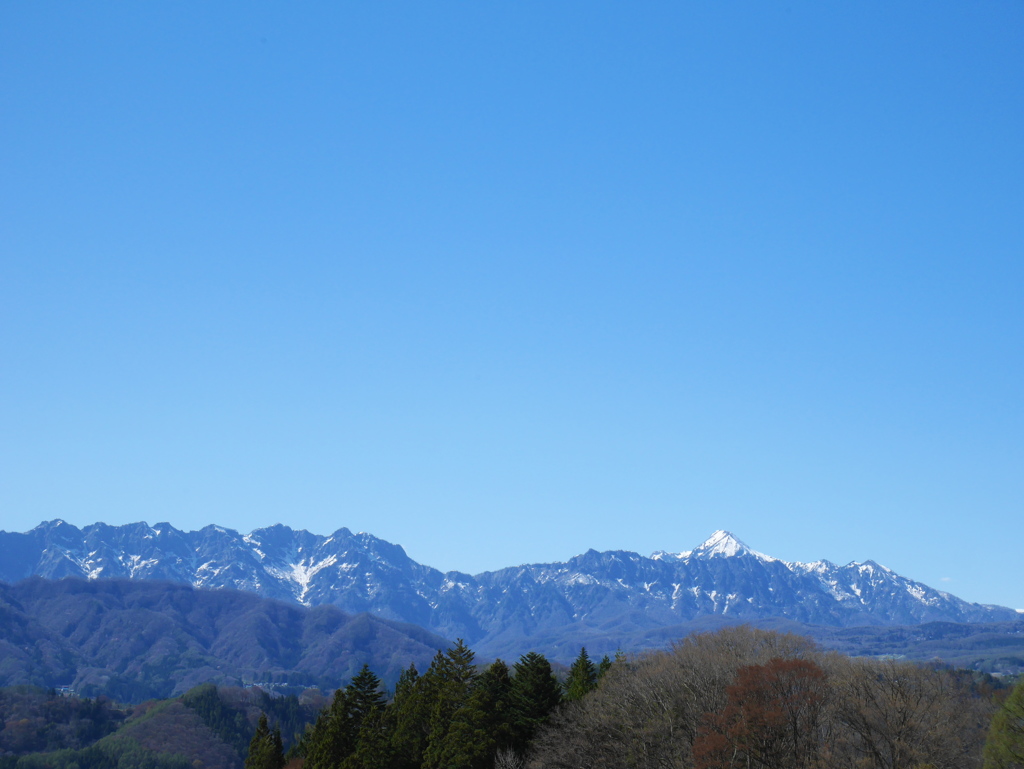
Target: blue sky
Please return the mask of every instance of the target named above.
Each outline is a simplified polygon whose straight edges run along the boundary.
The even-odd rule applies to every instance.
[[[57,516],[75,524],[166,521],[188,530],[215,523],[245,531],[279,522],[325,534],[345,525],[402,544],[413,558],[439,568],[476,571],[600,550],[686,550],[723,527],[759,550],[789,560],[876,560],[908,576],[976,601],[1024,607],[1024,407],[1024,3],[1008,2],[382,3],[3,3],[0,17],[0,529],[25,530]]]

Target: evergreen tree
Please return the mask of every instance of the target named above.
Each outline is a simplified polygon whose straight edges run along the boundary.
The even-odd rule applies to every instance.
[[[549,662],[544,656],[534,651],[522,656],[514,666],[515,672],[510,693],[511,719],[513,742],[512,747],[519,753],[523,753],[539,726],[545,722],[553,710],[561,702],[561,688],[554,676]]]
[[[442,655],[437,656],[426,677],[431,678],[432,698],[427,744],[423,756],[423,769],[456,769],[446,762],[445,755],[450,752],[450,745],[445,744],[456,714],[469,700],[475,678],[474,654],[460,638],[457,642]]]
[[[597,667],[597,679],[600,681],[612,666],[613,662],[607,655],[604,655]]]
[[[512,684],[508,667],[503,661],[497,660],[475,679],[468,701],[455,712],[448,730],[438,751],[437,765],[452,769],[492,769],[497,751],[511,744],[511,731],[509,723],[509,701]]]
[[[385,702],[380,680],[365,664],[344,691],[338,690],[330,707],[323,712],[307,735],[305,748],[306,766],[310,769],[336,769],[357,751],[363,724],[373,713],[376,722],[380,719],[379,712],[383,710]]]
[[[382,682],[370,669],[368,665],[364,665],[360,671],[346,688],[346,694],[351,712],[358,728],[362,721],[374,708],[383,709],[386,699],[382,689]]]
[[[390,744],[384,707],[374,706],[362,719],[356,739],[354,752],[342,763],[342,769],[384,769],[393,766],[393,752]]]
[[[335,692],[331,705],[324,709],[304,737],[305,749],[305,769],[336,769],[354,750],[357,733],[346,691],[340,689]]]
[[[274,769],[282,769],[286,762],[283,745],[283,741],[279,725],[276,724],[271,736],[271,752],[273,757],[271,765]]]
[[[1018,682],[1006,700],[993,717],[984,751],[984,769],[1024,769],[1024,676]]]
[[[564,684],[566,701],[576,701],[580,699],[586,694],[596,688],[598,677],[598,670],[589,657],[585,647],[581,647],[580,654],[571,666],[569,673]]]
[[[394,769],[417,769],[421,766],[429,732],[430,716],[433,703],[436,677],[435,672],[443,653],[439,651],[426,674],[420,676],[414,665],[402,673],[396,686],[394,699],[387,709],[389,734]]]
[[[261,713],[257,727],[249,746],[248,755],[245,762],[245,769],[283,769],[285,762],[282,743],[279,729],[275,729],[272,733],[269,728],[266,713]]]

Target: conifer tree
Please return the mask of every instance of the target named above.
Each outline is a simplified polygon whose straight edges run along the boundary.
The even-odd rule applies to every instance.
[[[365,664],[344,691],[338,690],[330,707],[320,715],[309,734],[306,743],[306,769],[335,769],[356,752],[363,723],[370,715],[383,709],[385,701],[380,680]]]
[[[354,751],[357,730],[354,726],[346,691],[337,689],[331,704],[321,712],[316,721],[305,735],[305,769],[334,769]]]
[[[414,664],[402,673],[396,685],[394,698],[387,711],[387,725],[390,736],[390,747],[394,769],[417,769],[421,765],[429,730],[429,721],[432,704],[433,677],[431,673],[443,653],[439,652],[427,674],[420,676]]]
[[[522,656],[514,666],[514,674],[510,695],[511,723],[513,735],[513,747],[519,752],[523,752],[539,726],[545,722],[553,710],[561,702],[561,687],[554,676],[549,662],[544,656],[535,652],[531,652]]]
[[[361,670],[352,680],[346,690],[349,707],[358,728],[362,721],[374,708],[381,709],[387,700],[382,690],[382,683],[378,676],[371,671],[368,665],[364,664]]]
[[[468,702],[475,678],[474,654],[460,638],[443,654],[435,658],[427,677],[431,677],[432,697],[428,737],[423,757],[423,769],[455,769],[445,761],[445,754],[449,752],[446,739],[456,713]]]
[[[385,769],[393,766],[393,754],[387,730],[387,719],[385,713],[385,708],[374,706],[362,719],[356,739],[354,752],[342,763],[342,769]]]
[[[507,665],[502,660],[497,660],[475,679],[468,701],[454,713],[448,730],[438,751],[437,765],[452,769],[492,769],[497,751],[511,744],[511,732],[509,722],[509,698],[512,683]]]
[[[590,659],[585,647],[581,647],[580,654],[571,666],[569,673],[564,684],[566,701],[578,701],[586,694],[597,687],[598,672],[596,667]]]
[[[607,655],[604,655],[597,667],[597,679],[600,681],[612,666],[613,662]]]
[[[269,729],[266,713],[261,713],[257,727],[249,746],[249,751],[245,763],[245,769],[283,769],[285,762],[282,743],[279,729],[275,728],[273,732]]]
[[[283,747],[283,741],[279,724],[275,726],[271,736],[271,753],[273,757],[271,763],[272,769],[283,769],[286,763],[286,759]]]

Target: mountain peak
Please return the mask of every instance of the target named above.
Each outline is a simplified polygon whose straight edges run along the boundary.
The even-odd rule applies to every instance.
[[[684,556],[709,558],[718,556],[729,557],[749,555],[763,561],[773,561],[777,559],[754,550],[730,532],[725,530],[717,530],[704,542],[698,547]]]
[[[727,557],[750,555],[764,561],[773,561],[778,560],[754,550],[730,532],[725,530],[717,530],[711,536],[695,549],[678,553],[671,553],[664,551],[658,551],[652,554],[652,559],[657,560],[669,559],[674,560],[684,560],[693,557],[707,558],[716,556]]]
[[[730,532],[723,530],[716,530],[709,538],[693,551],[694,555],[701,555],[710,556],[714,555],[733,556],[752,552],[749,547]]]

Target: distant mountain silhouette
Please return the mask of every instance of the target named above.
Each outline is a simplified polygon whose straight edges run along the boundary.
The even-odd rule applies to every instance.
[[[368,612],[380,618],[417,624],[447,638],[462,637],[483,655],[511,657],[531,648],[562,659],[572,659],[582,642],[594,651],[611,650],[624,643],[660,636],[663,629],[777,620],[831,627],[911,625],[929,622],[1014,622],[1022,616],[1008,608],[970,603],[904,577],[872,561],[838,566],[827,561],[787,563],[751,549],[731,534],[720,530],[692,551],[645,556],[625,551],[587,552],[562,563],[524,565],[476,575],[441,572],[411,560],[400,546],[343,528],[328,537],[279,525],[243,534],[216,526],[185,533],[165,523],[115,526],[98,523],[80,529],[57,519],[25,533],[0,532],[0,579],[14,583],[34,575],[53,579],[71,576],[102,582],[107,579],[162,580],[199,587],[232,588],[306,607],[335,606],[348,613]]]

